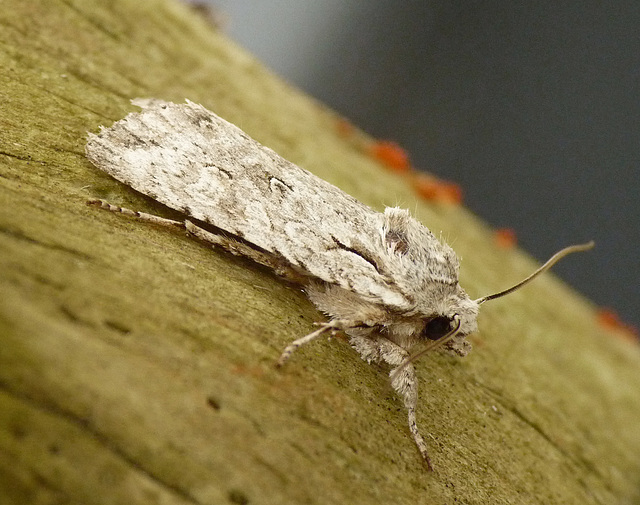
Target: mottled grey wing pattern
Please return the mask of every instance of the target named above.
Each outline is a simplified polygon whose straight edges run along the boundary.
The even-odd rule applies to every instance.
[[[217,227],[282,258],[295,267],[325,281],[398,308],[406,308],[411,302],[378,269],[376,258],[386,248],[382,237],[383,215],[364,205],[334,186],[289,162],[247,136],[243,131],[195,103],[175,104],[152,100],[136,100],[144,111],[131,114],[95,135],[90,134],[86,155],[95,165],[118,180],[173,209]]]

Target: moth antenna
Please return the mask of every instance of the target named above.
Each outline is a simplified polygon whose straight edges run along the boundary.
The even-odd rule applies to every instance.
[[[418,352],[414,355],[410,356],[395,369],[390,377],[392,383],[400,372],[407,366],[415,361],[428,352],[450,341],[457,335],[460,330],[461,324],[461,320],[457,313],[452,317],[452,321],[455,323],[455,327],[449,332],[437,340],[430,342]]]
[[[545,263],[530,275],[523,280],[511,287],[500,292],[482,297],[474,301],[479,305],[489,300],[490,300],[504,296],[518,289],[526,284],[542,273],[548,270],[560,260],[566,256],[573,253],[586,251],[592,249],[595,244],[594,240],[584,244],[572,245],[561,250],[556,253]]]

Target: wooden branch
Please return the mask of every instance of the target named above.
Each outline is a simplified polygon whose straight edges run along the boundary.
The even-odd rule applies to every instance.
[[[461,207],[419,202],[405,179],[387,171],[361,149],[370,140],[358,131],[346,137],[338,128],[339,117],[272,75],[255,60],[182,5],[161,1],[5,0],[0,11],[0,203],[0,503],[44,503],[275,503],[514,503],[616,504],[639,499],[640,451],[639,351],[636,346],[598,328],[592,306],[550,275],[519,292],[484,306],[474,352],[463,360],[433,353],[418,364],[421,387],[419,421],[428,441],[436,471],[426,474],[406,427],[405,411],[388,386],[387,370],[366,365],[340,338],[302,348],[280,372],[273,365],[283,347],[321,318],[301,292],[249,262],[210,249],[185,236],[85,206],[86,199],[99,198],[142,211],[172,214],[96,170],[84,157],[85,133],[121,118],[133,109],[128,100],[138,96],[199,102],[241,127],[256,139],[378,209],[401,202],[437,233],[441,230],[463,258],[462,282],[473,297],[501,289],[531,272],[536,265],[521,252],[496,248],[489,229]]]

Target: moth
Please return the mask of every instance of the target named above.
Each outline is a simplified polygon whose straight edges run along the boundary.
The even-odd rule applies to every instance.
[[[345,332],[352,346],[365,361],[390,364],[391,385],[403,400],[408,413],[409,429],[428,468],[432,469],[426,444],[416,424],[418,386],[413,361],[437,346],[464,357],[472,347],[465,337],[476,331],[479,305],[518,289],[569,253],[590,249],[594,243],[566,247],[523,281],[499,293],[472,300],[458,283],[459,260],[453,250],[402,208],[388,208],[380,214],[334,186],[286,160],[249,137],[243,131],[194,102],[175,104],[153,99],[136,99],[131,102],[143,108],[95,134],[89,134],[85,155],[97,167],[123,183],[186,216],[182,222],[124,209],[99,200],[87,202],[115,212],[120,212],[160,225],[183,228],[195,237],[266,266],[279,275],[302,286],[312,303],[328,317],[316,330],[286,346],[276,364],[281,367],[297,348],[327,333]]]

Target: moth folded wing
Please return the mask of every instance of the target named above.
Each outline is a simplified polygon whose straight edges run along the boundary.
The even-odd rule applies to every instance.
[[[382,216],[332,185],[284,159],[252,139],[239,129],[203,107],[193,103],[175,104],[151,100],[142,104],[146,107],[141,113],[134,113],[88,139],[87,156],[96,166],[135,189],[197,221],[208,224],[274,258],[269,266],[287,264],[302,275],[370,297],[390,306],[405,306],[409,303],[403,293],[398,293],[382,272],[376,255],[380,253]]]

